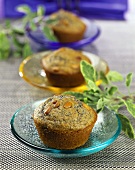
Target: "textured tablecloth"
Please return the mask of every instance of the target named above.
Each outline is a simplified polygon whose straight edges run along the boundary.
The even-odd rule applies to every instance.
[[[22,79],[18,76],[18,69],[22,59],[11,58],[6,61],[0,61],[0,170],[10,170],[33,169],[31,170],[38,169],[81,169],[79,170],[86,169],[135,169],[135,141],[128,139],[122,132],[114,143],[103,150],[99,152],[86,157],[69,159],[71,158],[61,159],[51,158],[44,155],[39,154],[33,151],[22,144],[11,134],[10,127],[10,120],[15,111],[22,106],[32,101],[38,100],[49,96],[53,95],[52,92],[47,91],[38,89],[28,84]],[[108,62],[110,69],[118,71],[125,75],[130,72],[135,72],[135,22],[115,21],[95,21],[100,26],[101,30],[101,36],[91,45],[86,46],[83,50],[89,51],[97,54]],[[120,88],[124,93],[126,89],[125,86],[120,84]],[[132,90],[135,90],[135,78],[132,84]],[[135,127],[135,119],[132,118],[131,120]],[[125,109],[120,112],[122,112],[128,115]]]

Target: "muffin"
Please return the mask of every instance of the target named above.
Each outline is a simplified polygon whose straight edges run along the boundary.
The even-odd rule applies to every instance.
[[[87,62],[91,63],[90,59],[89,59],[79,51],[74,50],[70,48],[61,48],[59,49],[54,51],[50,53],[46,56],[42,58],[41,62],[42,66],[46,73],[46,75],[49,81],[53,86],[60,87],[72,87],[80,85],[83,83],[84,83],[84,79],[80,70],[80,61],[83,60],[87,61]]]
[[[50,25],[50,26],[54,32],[54,33],[60,42],[64,43],[73,42],[81,40],[85,32],[86,28],[86,26],[84,22],[76,15],[70,12],[64,10],[60,10],[50,15],[49,19],[54,20],[56,20],[56,22],[52,22]]]
[[[49,98],[44,102],[37,107],[34,111],[33,119],[40,138],[46,146],[53,148],[60,149],[74,149],[83,145],[86,143],[89,137],[93,127],[97,119],[97,113],[90,107],[80,101],[73,96],[67,95],[57,95],[59,96],[54,96]]]

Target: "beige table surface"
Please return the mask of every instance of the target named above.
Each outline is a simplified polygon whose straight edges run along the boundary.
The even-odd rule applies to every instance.
[[[54,93],[45,90],[41,90],[26,83],[23,79],[19,77],[18,70],[20,64],[23,59],[17,59],[11,58],[6,61],[0,61],[0,170],[10,170],[33,169],[31,170],[38,169],[81,169],[79,170],[86,169],[135,169],[135,141],[131,140],[125,137],[122,132],[114,143],[103,150],[99,152],[89,156],[80,158],[56,159],[48,157],[44,155],[39,154],[33,151],[22,144],[11,134],[10,125],[10,120],[15,111],[22,106],[32,101],[38,100],[50,96]],[[95,21],[101,29],[101,35],[94,43],[83,48],[83,50],[91,52],[98,55],[106,60],[111,70],[115,70],[120,72],[125,76],[127,73],[132,72],[135,74],[135,22],[115,21]],[[120,89],[125,93],[125,86],[120,84]],[[132,90],[135,91],[135,79],[133,79]],[[135,119],[132,118],[132,122],[135,129]],[[126,109],[121,111],[127,115]]]

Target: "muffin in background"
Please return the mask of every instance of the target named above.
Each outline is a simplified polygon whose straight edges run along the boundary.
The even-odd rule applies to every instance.
[[[46,75],[49,81],[53,86],[60,87],[74,87],[82,84],[83,82],[84,84],[84,79],[80,70],[80,64],[81,60],[84,60],[90,63],[91,63],[90,59],[85,56],[82,52],[68,48],[64,48],[64,47],[50,53],[46,56],[42,58],[41,62],[42,66],[46,73]]]
[[[89,137],[93,127],[97,119],[97,113],[90,107],[80,101],[73,96],[67,95],[57,95],[59,96],[54,96],[49,98],[35,109],[33,117],[36,128],[38,132],[39,136],[43,142],[43,143],[49,147],[59,149],[74,149],[83,145],[86,143]]]
[[[50,25],[50,26],[54,32],[54,33],[60,42],[65,43],[73,42],[78,41],[82,39],[86,29],[86,26],[84,22],[76,15],[68,11],[62,9],[50,15],[49,18],[57,21],[51,24]]]

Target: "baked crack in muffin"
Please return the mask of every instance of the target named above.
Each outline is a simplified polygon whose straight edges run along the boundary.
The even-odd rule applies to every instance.
[[[45,71],[47,77],[49,81],[53,86],[60,87],[72,87],[80,85],[83,83],[84,83],[84,79],[80,70],[80,64],[81,60],[84,60],[90,63],[91,63],[90,59],[85,56],[82,52],[68,48],[64,48],[64,47],[50,53],[46,56],[42,58],[41,62],[42,66]]]
[[[43,142],[43,143],[49,147],[59,149],[74,149],[83,145],[86,143],[89,137],[93,127],[97,119],[97,113],[90,107],[80,101],[73,96],[67,95],[58,95],[49,98],[35,109],[33,117],[36,128],[38,132],[39,136]]]
[[[69,42],[73,42],[81,40],[85,32],[86,28],[86,26],[84,22],[76,15],[68,11],[62,10],[62,9],[54,13],[49,16],[49,19],[56,20],[56,22],[52,22],[52,24],[50,24],[50,26],[54,32],[54,33],[57,37],[59,41],[65,43]]]

